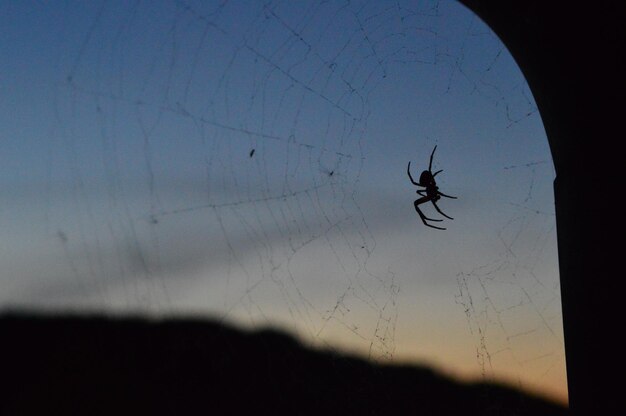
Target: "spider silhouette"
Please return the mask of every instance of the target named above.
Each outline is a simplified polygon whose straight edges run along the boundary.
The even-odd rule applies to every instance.
[[[433,221],[440,222],[444,220],[429,218],[425,216],[418,206],[426,202],[430,201],[438,212],[445,217],[452,220],[453,218],[447,215],[440,210],[436,203],[442,196],[447,198],[456,199],[456,197],[447,195],[440,192],[435,180],[435,176],[441,172],[442,170],[432,173],[432,163],[434,154],[437,147],[436,145],[431,154],[429,166],[428,170],[422,171],[418,182],[415,182],[410,171],[410,160],[407,169],[408,175],[412,184],[426,188],[421,190],[419,189],[415,192],[422,197],[414,201],[414,206],[422,221],[426,226],[444,231],[446,228],[434,226],[426,222],[429,221]]]

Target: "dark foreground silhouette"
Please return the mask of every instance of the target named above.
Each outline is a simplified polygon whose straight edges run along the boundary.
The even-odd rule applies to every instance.
[[[559,415],[567,413],[565,408],[507,387],[490,384],[463,384],[444,377],[424,367],[373,364],[365,360],[306,348],[290,337],[273,330],[246,332],[210,321],[187,319],[156,321],[137,318],[118,318],[66,316],[43,316],[6,313],[0,316],[0,367],[4,386],[0,395],[0,414],[5,415],[139,415],[253,414],[258,415],[288,414],[293,415],[439,415]]]

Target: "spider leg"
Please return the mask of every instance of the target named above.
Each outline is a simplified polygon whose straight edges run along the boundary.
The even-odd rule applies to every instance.
[[[433,174],[433,178],[438,174],[442,172],[444,170],[442,169],[438,171]]]
[[[418,207],[421,204],[429,201],[433,199],[429,197],[424,197],[423,198],[419,198],[419,199],[414,201],[414,206],[416,210],[422,219],[428,220],[431,221],[435,221],[439,222],[444,221],[439,219],[434,219],[426,217]]]
[[[440,192],[438,192],[438,195],[440,195],[447,198],[453,199],[457,199],[457,197],[447,195]]]
[[[423,197],[424,197],[427,195],[423,192],[425,192],[425,190],[418,190],[415,192]]]
[[[414,201],[414,206],[416,211],[424,224],[425,225],[429,227],[442,230],[446,230],[445,228],[434,226],[428,223],[427,224],[427,220],[440,222],[443,220],[436,219],[432,219],[425,216],[418,206],[422,203],[426,202],[431,199],[427,197],[424,197]]]
[[[429,171],[431,171],[433,158],[435,151],[437,147],[437,146],[436,144],[431,154],[430,158],[429,167]]]
[[[432,201],[431,201],[433,205],[437,211],[438,212],[445,217],[449,219],[453,220],[453,218],[449,216],[442,212],[433,199]]]
[[[410,170],[410,164],[411,162],[409,161],[407,169],[407,172],[410,179],[411,183],[417,186],[420,186],[417,182],[416,183],[412,177]]]

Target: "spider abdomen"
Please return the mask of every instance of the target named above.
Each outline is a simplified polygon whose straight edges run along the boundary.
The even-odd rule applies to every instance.
[[[432,184],[434,184],[434,178],[430,171],[423,171],[422,172],[419,179],[419,185],[426,187]]]

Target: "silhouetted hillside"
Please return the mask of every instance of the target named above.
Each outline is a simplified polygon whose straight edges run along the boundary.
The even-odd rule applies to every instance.
[[[101,317],[54,316],[47,317],[5,313],[0,319],[2,378],[5,385],[0,396],[0,415],[76,414],[81,415],[194,415],[198,414],[317,415],[399,415],[408,414],[431,415],[443,414],[466,415],[565,415],[566,410],[556,405],[502,386],[462,384],[441,376],[426,368],[413,366],[374,365],[364,360],[305,348],[292,338],[275,331],[246,332],[208,321],[196,320],[175,320],[153,321],[136,318],[112,319]]]

